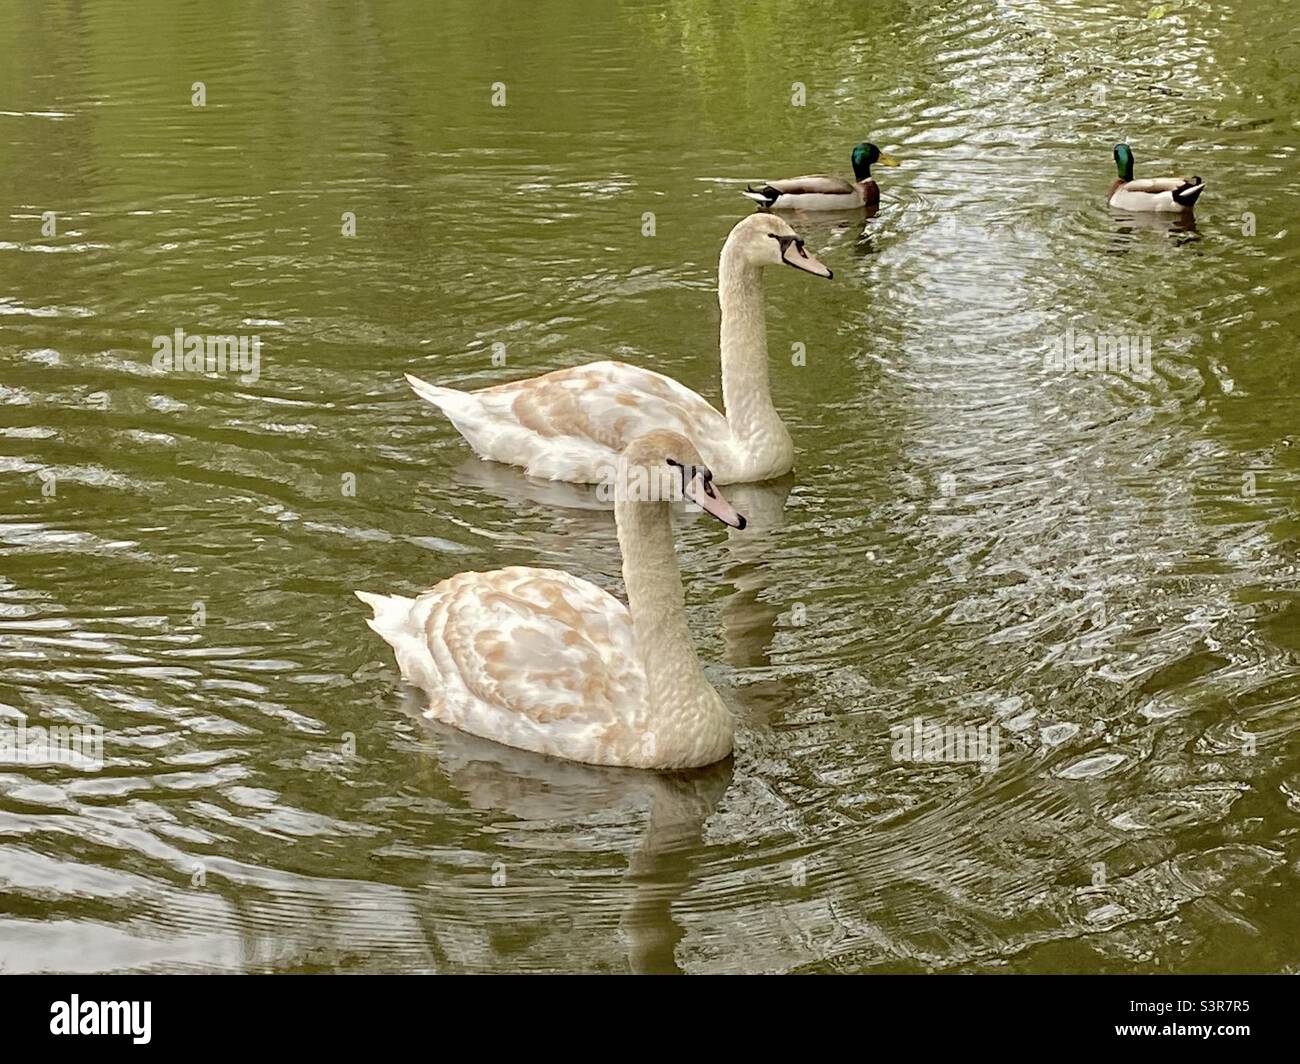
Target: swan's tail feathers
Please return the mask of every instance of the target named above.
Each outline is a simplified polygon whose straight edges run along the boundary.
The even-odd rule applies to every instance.
[[[756,189],[748,185],[742,194],[754,201],[761,207],[770,209],[781,195],[780,191],[768,186]]]
[[[403,596],[378,594],[358,590],[353,593],[364,603],[372,608],[374,616],[366,622],[371,629],[391,644],[407,632],[409,624],[410,610],[415,600]]]
[[[1200,176],[1194,176],[1173,193],[1173,198],[1181,206],[1188,208],[1193,207],[1206,187]]]
[[[405,379],[416,394],[425,401],[437,407],[451,418],[471,412],[477,404],[467,392],[433,385],[407,372]]]

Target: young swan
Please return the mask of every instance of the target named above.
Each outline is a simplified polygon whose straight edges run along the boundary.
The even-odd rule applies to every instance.
[[[793,229],[774,215],[754,214],[735,225],[723,247],[719,267],[719,300],[721,307],[721,369],[725,416],[699,395],[667,376],[622,362],[603,361],[472,392],[434,386],[408,374],[407,380],[419,396],[440,409],[482,458],[523,467],[531,475],[550,480],[597,484],[630,442],[654,429],[667,429],[691,439],[721,484],[758,481],[779,477],[793,468],[794,445],[773,403],[769,383],[761,269],[770,266],[786,266],[829,279],[833,272],[811,255]]]
[[[1134,157],[1129,145],[1121,143],[1115,146],[1113,153],[1118,175],[1109,188],[1107,199],[1108,205],[1114,208],[1135,212],[1168,212],[1191,213],[1206,186],[1199,176],[1151,178],[1134,180]]]
[[[429,696],[428,716],[470,733],[523,749],[590,764],[669,770],[705,766],[726,757],[732,749],[733,725],[729,711],[703,674],[688,629],[671,525],[670,502],[684,497],[732,528],[744,529],[746,522],[722,497],[694,445],[677,433],[659,430],[638,437],[605,473],[613,495],[628,606],[593,584],[557,570],[520,567],[455,575],[415,598],[355,592],[375,613],[366,623],[393,647],[402,676]]]

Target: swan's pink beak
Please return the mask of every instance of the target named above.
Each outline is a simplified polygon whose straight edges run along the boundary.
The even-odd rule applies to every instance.
[[[685,493],[687,498],[706,512],[730,527],[743,530],[747,524],[746,518],[737,512],[734,508],[722,495],[709,476],[704,471],[697,469],[687,486]]]
[[[782,251],[782,258],[785,263],[806,272],[829,279],[833,278],[833,272],[810,253],[806,249],[802,240],[790,242]]]

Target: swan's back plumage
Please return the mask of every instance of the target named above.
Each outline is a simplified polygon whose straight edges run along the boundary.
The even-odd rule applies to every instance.
[[[407,379],[418,395],[441,409],[481,457],[524,467],[529,474],[551,480],[592,483],[606,480],[624,448],[635,438],[654,430],[668,429],[690,438],[724,484],[731,434],[725,417],[699,395],[663,374],[620,362],[602,361],[471,392],[436,387],[408,374]]]
[[[356,593],[376,612],[369,625],[391,645],[404,678],[429,694],[428,716],[473,734],[528,750],[595,764],[642,765],[654,749],[644,749],[649,710],[646,681],[637,653],[628,607],[601,589],[562,571],[512,566],[489,573],[460,573],[414,598]]]

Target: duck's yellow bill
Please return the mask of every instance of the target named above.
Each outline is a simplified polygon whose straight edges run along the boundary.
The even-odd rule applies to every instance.
[[[900,164],[898,160],[882,152],[874,164],[887,167],[898,167]]]

